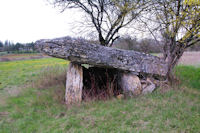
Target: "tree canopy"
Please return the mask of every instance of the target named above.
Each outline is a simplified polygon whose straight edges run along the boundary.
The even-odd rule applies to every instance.
[[[130,24],[136,18],[140,15],[142,11],[144,11],[147,7],[147,3],[149,3],[145,0],[53,0],[54,5],[62,8],[62,11],[65,11],[66,9],[77,8],[84,12],[90,20],[91,24],[96,30],[97,31],[100,44],[106,46],[112,46],[113,42],[119,37],[117,34],[121,28],[122,28]]]

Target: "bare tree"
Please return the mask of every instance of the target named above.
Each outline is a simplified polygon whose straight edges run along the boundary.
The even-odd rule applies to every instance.
[[[87,16],[98,34],[98,38],[101,45],[106,46],[112,46],[114,41],[118,38],[119,38],[118,33],[120,29],[126,26],[131,24],[131,22],[140,15],[142,11],[144,11],[147,7],[147,3],[149,3],[145,0],[52,0],[54,5],[62,8],[62,11],[65,11],[66,9],[77,8],[84,12]]]

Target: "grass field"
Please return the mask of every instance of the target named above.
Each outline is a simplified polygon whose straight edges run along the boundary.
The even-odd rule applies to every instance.
[[[67,107],[62,103],[64,88],[59,81],[49,85],[38,87],[36,83],[44,82],[48,82],[49,79],[59,80],[60,75],[65,75],[65,70],[67,67],[68,62],[64,60],[52,58],[44,58],[42,59],[37,59],[16,61],[4,62],[0,62],[0,133],[5,133],[18,132],[22,133],[37,132],[41,133],[50,132],[130,132],[191,132],[196,133],[200,132],[200,67],[188,66],[178,66],[176,70],[176,75],[180,77],[181,85],[176,89],[172,89],[162,94],[159,89],[152,94],[137,97],[137,98],[125,100],[113,99],[106,101],[101,101],[85,103],[71,107]]]

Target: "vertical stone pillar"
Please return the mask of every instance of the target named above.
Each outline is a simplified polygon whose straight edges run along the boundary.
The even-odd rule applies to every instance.
[[[141,84],[140,80],[138,76],[130,72],[129,73],[123,72],[125,73],[121,73],[120,75],[121,79],[120,77],[121,82],[120,80],[120,85],[123,90],[123,92],[126,98],[127,97],[131,97],[141,94],[142,90]]]
[[[70,63],[68,67],[67,74],[66,84],[65,101],[66,104],[80,103],[82,99],[82,95],[83,81],[83,70],[81,65],[74,63]]]

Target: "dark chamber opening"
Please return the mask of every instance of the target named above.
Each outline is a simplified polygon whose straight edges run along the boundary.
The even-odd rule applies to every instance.
[[[120,87],[118,82],[119,78],[119,73],[117,69],[108,68],[92,67],[87,68],[83,67],[83,92],[82,94],[83,100],[87,101],[88,100],[105,100],[118,95],[122,93],[122,89]]]

